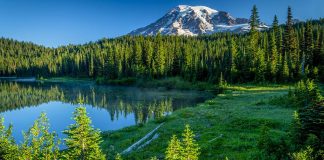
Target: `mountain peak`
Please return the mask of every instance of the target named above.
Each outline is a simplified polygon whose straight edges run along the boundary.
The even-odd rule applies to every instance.
[[[179,6],[175,7],[175,9],[181,12],[191,11],[198,12],[205,12],[209,14],[213,14],[218,12],[218,11],[205,6],[197,6],[181,5],[177,5]]]
[[[180,35],[193,36],[203,34],[211,34],[211,33],[228,31],[235,32],[243,32],[249,30],[248,19],[242,18],[235,18],[231,16],[228,12],[222,11],[218,11],[214,9],[204,6],[195,6],[183,5],[179,5],[172,9],[166,14],[155,22],[145,27],[132,31],[129,35],[155,35],[159,32],[164,35]]]

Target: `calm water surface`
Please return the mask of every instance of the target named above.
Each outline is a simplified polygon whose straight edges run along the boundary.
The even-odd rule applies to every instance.
[[[0,110],[1,114],[5,119],[5,125],[8,126],[10,122],[14,125],[13,135],[17,142],[23,141],[22,131],[27,131],[28,129],[42,112],[46,113],[50,123],[51,130],[56,132],[62,138],[65,136],[61,133],[70,124],[74,123],[72,116],[75,108],[79,106],[78,99],[81,96],[84,101],[88,114],[91,118],[93,126],[103,131],[110,130],[115,130],[140,123],[145,123],[148,119],[160,118],[180,108],[191,106],[204,101],[212,96],[211,93],[194,91],[162,90],[154,89],[145,89],[133,87],[107,86],[103,86],[85,82],[80,83],[38,82],[21,80],[23,81],[5,80],[0,80]]]

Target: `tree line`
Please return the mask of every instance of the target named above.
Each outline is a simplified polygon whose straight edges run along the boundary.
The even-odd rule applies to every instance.
[[[0,76],[9,76],[13,75],[46,77],[55,76],[63,76],[101,78],[107,80],[127,78],[131,77],[147,79],[156,79],[177,76],[189,81],[205,81],[213,83],[218,83],[221,77],[226,81],[231,83],[242,82],[283,82],[296,81],[302,78],[307,77],[324,81],[324,69],[323,65],[324,57],[324,19],[311,20],[294,24],[291,7],[288,8],[286,24],[279,25],[277,16],[274,16],[272,27],[264,32],[257,29],[260,24],[257,7],[255,5],[251,11],[250,24],[251,29],[249,33],[242,34],[228,33],[217,33],[210,35],[203,35],[195,37],[175,36],[163,36],[159,34],[155,36],[126,36],[110,39],[102,39],[96,42],[92,42],[82,45],[70,45],[53,48],[45,47],[26,42],[19,42],[15,40],[0,38]]]

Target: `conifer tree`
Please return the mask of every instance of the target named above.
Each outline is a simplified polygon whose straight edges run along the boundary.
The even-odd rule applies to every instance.
[[[144,63],[146,67],[146,71],[149,76],[152,76],[153,72],[152,74],[152,70],[153,66],[152,67],[153,61],[153,54],[154,48],[153,50],[152,42],[146,42],[144,46],[144,50],[143,53],[145,58]]]
[[[183,158],[183,159],[188,160],[198,160],[198,158],[200,154],[199,149],[200,151],[200,149],[198,145],[195,141],[194,136],[195,136],[193,132],[191,130],[189,125],[187,125],[186,124],[185,129],[182,135],[183,138],[182,141],[183,146],[182,144],[183,149],[181,154]]]
[[[4,125],[4,119],[5,118],[1,117],[0,122],[0,159],[7,160],[17,160],[19,157],[18,146],[16,145],[14,140],[12,136],[12,132],[13,126],[11,125],[10,124],[7,130],[5,126]]]
[[[238,51],[238,48],[236,47],[238,47],[235,41],[235,39],[236,38],[232,37],[230,43],[230,50],[232,57],[232,61],[235,59]]]
[[[288,65],[290,73],[291,78],[295,78],[291,76],[295,75],[296,77],[297,73],[296,72],[298,68],[296,67],[298,66],[297,61],[298,60],[297,45],[296,35],[293,26],[293,21],[292,12],[290,6],[288,8],[287,22],[286,23],[284,42],[284,52],[286,56],[287,54]]]
[[[157,43],[156,41],[156,46],[154,55],[155,55],[154,59],[154,63],[156,68],[156,74],[159,76],[164,76],[165,70],[165,47],[164,49],[162,39],[160,34],[158,34],[156,39]]]
[[[281,54],[282,52],[282,44],[283,46],[282,42],[283,44],[282,35],[282,31],[280,27],[279,28],[279,23],[277,15],[275,15],[274,18],[272,25],[272,27],[275,37],[276,46],[278,54]]]
[[[287,57],[287,55],[285,55],[285,56],[282,63],[283,63],[282,66],[282,70],[281,71],[282,75],[281,73],[282,81],[283,81],[287,82],[289,77],[289,72],[290,74],[288,64],[287,60],[288,62]]]
[[[270,75],[269,79],[273,78],[275,78],[275,76],[277,72],[278,55],[276,42],[275,33],[276,32],[271,32],[270,34],[269,55],[269,60],[271,61],[267,63],[270,64]],[[276,79],[272,79],[274,80]]]
[[[199,151],[200,149],[194,138],[194,136],[195,136],[191,130],[189,125],[187,125],[186,124],[185,129],[182,134],[182,141],[179,141],[175,135],[173,135],[170,141],[165,153],[166,155],[165,159],[168,160],[198,160],[200,153]]]
[[[258,28],[260,22],[256,5],[254,5],[251,11],[250,22],[249,21],[250,27],[250,34],[248,48],[248,52],[246,56],[247,66],[248,69],[252,77],[249,78],[256,80],[255,73],[256,69],[255,64],[257,63],[259,56],[258,58],[259,46],[259,33],[257,29],[257,26]]]
[[[254,79],[258,82],[263,82],[265,79],[265,74],[264,76],[266,66],[265,63],[264,51],[260,49],[259,49],[257,53],[257,57],[259,58],[256,59],[255,66],[256,72],[255,70],[256,75],[255,78],[257,79]]]
[[[90,55],[89,62],[89,76],[92,77],[94,76],[94,59],[92,53],[90,53],[89,57]]]
[[[130,61],[134,61],[129,64],[134,64],[129,68],[131,68],[133,73],[132,74],[136,75],[134,76],[138,76],[142,75],[143,70],[142,65],[143,64],[142,61],[142,49],[141,45],[137,42],[133,42],[135,43],[133,47],[134,47],[133,52],[133,56],[131,60],[130,58]]]
[[[237,58],[237,54],[238,50],[237,45],[234,38],[231,38],[230,43],[230,54],[231,52],[230,56],[231,54],[230,61],[230,73],[231,77],[230,77],[231,79],[229,80],[233,81],[233,74],[234,76],[237,72],[237,68],[235,64],[235,59]]]
[[[309,21],[308,23],[307,21],[304,34],[304,44],[303,48],[305,57],[305,62],[304,62],[306,66],[310,66],[312,64],[313,60],[313,51],[314,47],[313,40],[313,32],[312,25]]]
[[[324,124],[323,122],[324,118],[324,100],[319,101],[313,100],[315,101],[308,106],[301,108],[299,111],[301,126],[300,131],[301,137],[301,143],[302,141],[305,145],[305,142],[309,137],[311,133],[317,140],[321,146],[317,146],[320,147],[324,147],[324,138],[323,140]]]
[[[302,144],[301,139],[301,123],[299,115],[300,114],[296,111],[295,110],[293,117],[293,119],[291,127],[291,141],[294,143],[292,143],[295,149],[301,148],[299,146]]]
[[[76,108],[74,115],[75,124],[70,125],[68,130],[63,131],[68,136],[65,140],[66,144],[68,148],[65,157],[69,159],[92,160],[104,160],[105,158],[105,154],[103,154],[100,148],[101,139],[99,130],[96,130],[91,127],[91,121],[86,112],[86,108],[82,106],[82,102],[80,99],[80,107]]]
[[[253,7],[251,11],[252,15],[251,13],[249,24],[250,24],[251,32],[257,31],[256,30],[259,25],[260,21],[258,14],[257,8],[256,5],[253,5]]]
[[[302,150],[298,152],[295,152],[290,155],[292,160],[314,160],[317,158],[314,158],[313,153],[313,149],[309,146],[307,146],[305,150]]]
[[[153,157],[151,157],[150,160],[157,160],[159,159],[155,156]]]
[[[272,31],[274,32],[276,39],[276,40],[277,43],[276,43],[278,50],[281,44],[279,42],[278,44],[279,37],[278,39],[278,35],[280,32],[279,23],[277,15],[275,15],[273,20],[272,27]]]
[[[226,87],[227,83],[225,80],[223,76],[223,73],[221,72],[218,85],[220,86],[218,87]]]
[[[115,160],[122,160],[122,158],[120,154],[118,152],[116,156],[115,155]]]
[[[60,155],[59,150],[59,141],[55,141],[57,140],[57,135],[54,133],[49,132],[49,123],[45,113],[41,113],[40,117],[36,120],[31,128],[25,133],[23,133],[24,139],[23,143],[20,148],[20,157],[23,159],[43,159],[47,160],[54,159],[58,159]]]
[[[166,155],[165,159],[168,160],[182,160],[182,153],[181,153],[183,149],[179,140],[177,139],[176,135],[173,135],[169,143],[166,151]]]

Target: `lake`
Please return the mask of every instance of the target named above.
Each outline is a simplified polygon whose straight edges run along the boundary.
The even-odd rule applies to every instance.
[[[79,98],[83,99],[88,115],[92,121],[92,125],[102,131],[115,130],[134,125],[146,122],[151,119],[157,119],[171,113],[176,110],[184,107],[193,106],[206,100],[212,97],[211,93],[199,91],[184,91],[174,90],[152,89],[132,87],[110,86],[97,85],[91,82],[39,82],[28,79],[0,79],[0,111],[5,120],[5,125],[13,124],[13,136],[18,143],[23,141],[22,131],[27,131],[42,112],[46,113],[50,123],[51,131],[55,131],[61,139],[65,136],[61,132],[74,122],[72,118],[75,108],[79,106],[78,101]]]

